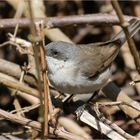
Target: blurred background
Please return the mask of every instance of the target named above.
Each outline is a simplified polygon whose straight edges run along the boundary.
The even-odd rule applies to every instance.
[[[85,0],[72,0],[68,1],[64,0],[44,0],[45,14],[49,17],[56,17],[54,16],[60,17],[65,16],[78,15],[98,13],[108,13],[112,14],[114,11],[109,0],[103,1],[98,1],[93,0],[89,1]],[[106,41],[110,39],[112,35],[119,31],[118,27],[114,26],[103,26],[84,24],[86,25],[77,25],[61,27],[60,29],[76,44],[85,44],[95,42],[99,42]],[[137,70],[130,64],[134,62],[128,59],[129,54],[132,58],[130,52],[127,57],[124,53],[126,51],[122,49],[112,65],[112,74],[113,72],[112,78],[114,82],[128,94],[132,98],[137,101],[140,101],[140,85],[136,87],[137,86],[131,86],[130,83],[132,80],[132,76]],[[105,113],[108,115],[115,115],[111,119],[115,122],[122,128],[126,131],[134,135],[138,133],[140,129],[139,124],[129,122],[129,117],[125,115],[122,111],[118,111],[118,109],[114,108],[108,112]],[[22,55],[17,51],[15,47],[11,47],[11,45],[6,45],[8,46],[0,48],[0,58],[22,65],[26,62],[28,64],[28,59],[27,55]],[[128,15],[133,16],[140,17],[140,1],[131,0],[127,1],[119,1],[120,6],[124,15]],[[2,85],[0,85],[0,108],[10,111],[14,109],[13,102],[14,98],[8,89]],[[16,12],[11,5],[7,1],[1,0],[0,3],[0,19],[13,18]],[[0,133],[5,133],[23,129],[18,125],[10,122],[2,120],[0,123]],[[0,29],[0,44],[8,40],[7,33],[14,33],[14,29],[8,29]],[[28,40],[29,28],[19,28],[17,33],[17,37],[24,38],[22,39]],[[134,36],[134,40],[138,50],[140,53],[140,32]],[[26,114],[28,117],[36,120],[38,115],[37,109],[32,111],[31,111]],[[21,98],[19,98],[22,107],[29,105],[29,103]],[[22,133],[21,138],[28,138],[28,133]],[[46,36],[45,41],[46,44],[51,41]],[[105,100],[103,97],[101,100]],[[126,119],[128,123],[126,123]]]

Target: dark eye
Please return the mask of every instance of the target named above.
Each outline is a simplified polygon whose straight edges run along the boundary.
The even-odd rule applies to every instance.
[[[58,55],[58,51],[56,50],[52,50],[52,54],[53,56],[57,56]]]

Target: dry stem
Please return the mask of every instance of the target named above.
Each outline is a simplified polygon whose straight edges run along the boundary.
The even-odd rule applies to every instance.
[[[49,92],[48,94],[49,90],[48,79],[46,74],[47,68],[46,61],[45,52],[44,45],[45,47],[44,38],[44,25],[41,23],[37,24],[36,27],[38,36],[42,37],[41,38],[41,41],[39,41],[39,44],[41,59],[42,75],[43,82],[44,94],[44,135],[47,139],[48,135],[48,110],[49,106],[48,102],[49,104],[48,98]]]
[[[5,75],[1,73],[0,74],[0,83],[10,88],[16,89],[21,91],[25,93],[27,93],[34,96],[39,98],[39,92],[36,90],[22,83],[19,83],[19,82],[15,80],[10,80],[12,79],[7,77],[11,77],[6,75]]]
[[[87,24],[100,25],[104,25],[108,26],[113,25],[117,25],[119,24],[119,20],[118,20],[117,16],[110,14],[104,14],[98,13],[100,14],[91,14],[83,15],[71,16],[57,17],[39,18],[35,18],[34,21],[36,23],[42,21],[46,27],[51,28],[57,27],[61,27],[69,25]],[[30,22],[31,21],[27,18],[23,18],[18,20],[16,19],[10,18],[12,19],[0,19],[0,28],[4,29],[5,28],[14,28],[18,22],[20,28],[24,28],[29,26]],[[134,18],[140,20],[140,18],[132,16],[124,16],[126,22]],[[60,36],[59,41],[61,37],[62,36]],[[66,39],[65,41],[67,41]]]
[[[22,124],[22,125],[31,127],[39,131],[41,131],[41,124],[39,122],[31,120],[32,119],[23,118],[25,117],[18,116],[14,114],[9,113],[1,109],[0,110],[0,116],[8,120],[10,120],[17,123]],[[59,128],[55,130],[55,134],[62,138],[64,138],[70,140],[75,140],[73,139],[78,140],[85,140],[85,138],[75,135],[66,131],[66,130]],[[49,132],[52,134],[54,134],[54,128],[50,127]]]
[[[29,26],[30,26],[31,37],[32,45],[34,53],[35,62],[37,77],[37,84],[38,90],[40,94],[40,108],[39,115],[39,119],[41,123],[41,127],[42,129],[41,134],[42,139],[44,135],[44,132],[43,133],[42,131],[44,131],[44,112],[43,100],[42,87],[41,78],[40,63],[39,52],[38,54],[39,49],[37,45],[36,45],[37,43],[40,39],[36,32],[36,30],[34,22],[34,17],[33,13],[34,14],[32,10],[31,3],[33,1],[28,1],[29,14],[30,22]]]

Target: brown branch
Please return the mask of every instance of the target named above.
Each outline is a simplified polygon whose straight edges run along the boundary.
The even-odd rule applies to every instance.
[[[0,79],[1,77],[0,83],[1,83],[8,87],[9,88],[15,89],[14,90],[18,88],[20,92],[18,92],[18,96],[19,96],[26,100],[32,104],[37,103],[39,102],[38,97],[39,99],[39,95],[38,91],[32,88],[31,88],[25,84],[21,84],[17,81],[21,78],[20,77],[22,70],[22,68],[18,65],[14,63],[1,59],[0,60]],[[29,85],[36,86],[36,79],[34,75],[34,73],[30,73],[28,71],[24,77],[24,82],[28,83]],[[4,80],[1,79],[5,78],[4,79]],[[14,80],[14,81],[12,80],[13,78]]]
[[[44,25],[41,23],[37,24],[36,23],[36,27],[38,36],[42,37],[41,38],[41,41],[39,41],[39,45],[41,58],[41,62],[42,72],[41,71],[43,81],[44,95],[44,137],[46,137],[47,139],[48,135],[48,107],[49,109],[48,101],[49,103],[48,98],[49,90],[48,79],[46,74],[47,68],[46,61],[45,52],[44,45],[45,47],[44,36]]]
[[[17,123],[21,124],[25,126],[26,125],[31,127],[39,131],[41,131],[41,124],[39,122],[31,120],[32,119],[23,118],[25,117],[18,116],[14,114],[9,113],[1,109],[0,110],[0,116],[8,120],[10,120]],[[73,139],[78,140],[85,140],[85,138],[78,136],[68,132],[63,129],[57,128],[59,129],[53,130],[55,129],[51,127],[50,126],[49,132],[52,134],[54,134],[54,132],[55,130],[55,134],[58,136],[62,138],[64,138],[70,140],[75,140]]]
[[[5,75],[4,77],[4,74],[0,73],[0,84],[4,85],[10,88],[18,90],[29,94],[39,98],[39,92],[36,90],[30,87],[29,87],[22,83],[19,83],[19,82],[15,80],[11,80],[11,78],[7,78],[9,77]]]
[[[128,28],[127,28],[129,24],[127,23],[129,22],[126,22],[123,16],[123,14],[120,8],[119,4],[117,0],[113,0],[111,1],[113,8],[114,8],[117,15],[120,21],[120,24],[123,29],[126,36],[127,41],[129,45],[130,50],[134,58],[134,61],[137,69],[140,74],[140,61],[139,58],[140,60],[139,54],[137,50],[134,42],[133,39],[132,39],[130,34]]]
[[[19,79],[20,79],[20,77],[22,70],[20,66],[14,63],[7,61],[3,59],[0,59],[0,64],[1,68],[0,66],[0,72],[16,78]],[[30,85],[36,86],[36,79],[34,73],[27,72],[27,73],[24,77],[24,81],[28,83]]]
[[[41,54],[37,52],[39,52],[39,46],[37,45],[38,41],[42,40],[41,39],[37,34],[36,30],[37,32],[34,22],[34,11],[32,9],[32,1],[27,1],[27,5],[29,9],[28,13],[29,12],[30,25],[29,23],[29,25],[31,34],[30,35],[30,40],[31,40],[34,53],[35,64],[36,68],[37,78],[37,86],[40,96],[40,106],[39,115],[39,119],[41,123],[41,137],[43,140],[44,136],[44,113],[43,98],[43,94],[42,90],[43,92],[42,87],[41,77],[40,73],[41,75],[40,65],[40,61],[39,54]]]
[[[88,24],[103,25],[117,25],[119,24],[119,20],[118,20],[117,16],[109,14],[104,14],[98,13],[100,14],[95,14],[79,15],[73,16],[57,17],[40,18],[36,18],[35,17],[34,22],[38,22],[42,21],[46,27],[52,28],[56,27],[60,27],[68,25]],[[24,27],[29,27],[30,21],[30,20],[26,18],[18,19],[19,20],[11,18],[13,19],[0,19],[0,29],[9,28],[13,28],[17,25],[15,24],[19,24],[19,27],[26,28]],[[132,16],[124,16],[125,20],[128,21],[132,19],[132,18],[136,18],[136,19],[140,20],[140,18]]]
[[[20,124],[29,126],[35,129],[40,130],[41,128],[41,126],[39,122],[33,121],[29,119],[27,119],[23,117],[12,114],[5,111],[1,109],[0,110],[0,116],[9,120],[11,120]]]

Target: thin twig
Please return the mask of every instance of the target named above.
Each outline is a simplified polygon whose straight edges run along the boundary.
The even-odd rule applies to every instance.
[[[15,19],[19,19],[22,15],[24,7],[23,4],[24,1],[22,0],[19,2],[18,3],[18,4],[15,16],[14,17]],[[19,25],[20,24],[16,24],[16,26],[14,32],[14,36],[15,38],[18,31]]]
[[[140,112],[140,109],[135,106],[132,105],[124,102],[118,101],[116,102],[99,102],[95,103],[98,104],[98,107],[113,106],[122,105],[126,105]]]
[[[30,106],[22,108],[18,110],[11,110],[13,111],[9,112],[13,114],[17,112],[24,113],[28,112],[39,107],[40,106],[39,102],[38,104],[34,104]]]
[[[22,109],[21,108],[21,106],[19,101],[17,97],[19,91],[18,90],[17,88],[14,92],[14,94],[15,98],[13,103],[14,105],[16,110]],[[25,72],[26,71],[22,70],[20,80],[19,78],[19,83],[22,83],[23,81],[24,76]],[[24,116],[24,113],[19,113],[17,110],[17,114],[20,116]]]
[[[25,117],[17,116],[16,114],[12,114],[5,111],[1,109],[0,110],[0,116],[6,119],[16,122],[20,124],[26,125],[38,130],[42,129],[41,128],[41,126],[39,122],[24,118]]]

